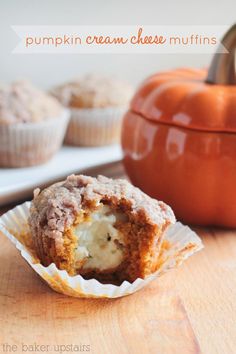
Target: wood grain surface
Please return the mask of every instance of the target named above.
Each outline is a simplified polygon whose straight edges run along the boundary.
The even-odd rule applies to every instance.
[[[147,354],[178,354],[193,353],[216,354],[236,354],[236,231],[205,229],[198,228],[197,232],[202,238],[206,249],[192,257],[179,268],[154,281],[144,289],[130,296],[114,300],[74,299],[55,293],[45,284],[41,280],[26,263],[15,248],[4,236],[0,234],[0,353],[70,353],[87,352],[99,354]]]

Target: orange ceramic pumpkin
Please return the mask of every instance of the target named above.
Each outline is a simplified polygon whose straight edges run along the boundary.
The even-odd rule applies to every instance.
[[[122,145],[124,153],[124,164],[132,182],[150,195],[171,205],[177,217],[185,222],[203,225],[219,225],[229,227],[236,227],[236,78],[233,63],[236,41],[236,27],[234,26],[225,36],[222,41],[230,54],[216,54],[209,71],[192,69],[182,69],[156,74],[147,79],[138,90],[132,101],[130,110],[124,118],[122,133]]]

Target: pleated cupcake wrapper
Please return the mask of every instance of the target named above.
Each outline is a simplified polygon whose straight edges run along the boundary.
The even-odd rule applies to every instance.
[[[158,271],[145,279],[138,278],[132,283],[125,281],[119,286],[108,284],[103,284],[94,279],[86,280],[80,275],[74,276],[70,276],[66,271],[58,269],[54,263],[46,267],[39,263],[31,250],[20,240],[19,235],[24,234],[29,234],[27,220],[29,215],[30,201],[16,207],[5,214],[0,219],[0,230],[16,247],[20,252],[22,256],[29,264],[50,287],[57,292],[70,296],[78,297],[97,298],[117,298],[131,294],[142,288],[149,283],[155,278],[166,272],[170,269],[179,266],[183,261],[203,247],[201,240],[189,227],[185,226],[178,222],[168,228],[164,234],[159,257],[160,266]]]
[[[70,112],[65,109],[61,115],[52,119],[46,119],[48,120],[32,123],[23,123],[12,125],[0,125],[0,166],[7,167],[19,167],[36,165],[47,161],[58,151],[63,141],[70,116]]]
[[[107,108],[71,109],[71,118],[66,135],[65,142],[72,145],[85,146],[99,146],[111,144],[115,143],[120,141],[120,136],[122,120],[127,107],[117,107],[111,108]]]

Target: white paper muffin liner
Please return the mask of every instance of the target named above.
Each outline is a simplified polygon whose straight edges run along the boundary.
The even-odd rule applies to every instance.
[[[170,269],[179,266],[183,261],[196,252],[203,248],[201,240],[189,227],[185,226],[178,222],[167,229],[163,237],[162,245],[159,256],[160,258],[160,266],[158,271],[145,279],[138,278],[132,283],[125,281],[119,286],[110,284],[103,284],[94,279],[86,280],[80,275],[74,276],[70,276],[66,271],[58,269],[54,263],[46,267],[39,263],[32,249],[30,249],[30,235],[27,221],[29,214],[30,202],[27,202],[9,211],[0,218],[0,230],[8,239],[14,243],[16,247],[20,252],[22,256],[29,264],[52,289],[58,292],[69,296],[93,298],[117,298],[131,294],[142,288],[149,283],[155,278],[166,272]],[[21,238],[20,234],[29,236]]]
[[[58,150],[62,144],[70,116],[70,112],[68,110],[64,109],[61,115],[57,117],[38,122],[30,123],[22,123],[11,125],[0,125],[0,167],[20,167],[37,165],[45,162],[51,158]]]
[[[108,107],[106,108],[78,108],[80,109],[71,108],[71,119],[66,134],[65,143],[69,145],[84,146],[99,146],[112,144],[116,143],[120,141],[122,120],[124,115],[127,110],[127,107]]]

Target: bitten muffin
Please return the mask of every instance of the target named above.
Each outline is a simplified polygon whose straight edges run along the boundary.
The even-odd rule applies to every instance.
[[[36,189],[30,211],[29,224],[36,252],[43,265],[47,266],[54,262],[59,269],[65,270],[71,275],[80,274],[87,279],[95,278],[103,282],[110,282],[119,283],[125,280],[132,282],[139,277],[144,278],[158,269],[158,259],[163,233],[168,225],[175,222],[175,217],[170,207],[163,203],[151,198],[125,180],[113,180],[100,175],[96,178],[80,175],[71,175],[63,182],[57,183],[41,191]]]
[[[65,142],[70,145],[93,146],[105,145],[120,142],[120,137],[121,125],[123,116],[128,107],[131,98],[133,94],[133,89],[128,83],[120,81],[116,79],[97,75],[88,75],[83,78],[77,80],[60,86],[52,90],[52,94],[59,99],[60,102],[71,110],[71,119],[66,136]]]
[[[56,99],[33,86],[30,82],[24,81],[18,81],[8,85],[4,85],[0,87],[0,167],[21,167],[35,165],[45,162],[54,155],[62,143],[66,129],[69,117],[68,113]]]

